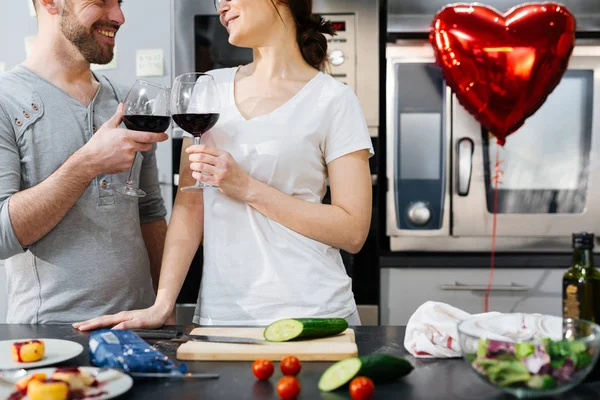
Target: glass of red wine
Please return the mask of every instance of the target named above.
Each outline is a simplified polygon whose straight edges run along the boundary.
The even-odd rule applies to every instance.
[[[168,129],[171,120],[170,111],[170,89],[157,83],[141,80],[137,80],[128,93],[124,102],[124,114],[123,121],[128,130],[153,132],[158,133],[164,132]],[[117,192],[126,195],[136,197],[143,197],[147,194],[142,190],[135,187],[132,178],[132,174],[137,156],[137,152],[133,164],[129,172],[127,183],[123,186],[116,188]]]
[[[172,90],[171,105],[172,117],[175,123],[182,129],[193,136],[193,144],[196,145],[200,144],[202,135],[210,130],[218,121],[220,114],[220,103],[218,89],[213,77],[211,75],[203,73],[188,73],[179,76],[175,79]],[[182,188],[181,191],[190,191],[203,190],[204,188],[213,186],[197,180],[195,185]]]

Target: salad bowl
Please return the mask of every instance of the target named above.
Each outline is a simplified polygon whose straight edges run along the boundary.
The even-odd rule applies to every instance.
[[[600,326],[588,321],[536,314],[483,314],[467,319],[458,324],[457,328],[464,359],[471,367],[474,372],[491,385],[518,398],[532,398],[556,395],[568,391],[583,381],[592,370],[600,353]]]

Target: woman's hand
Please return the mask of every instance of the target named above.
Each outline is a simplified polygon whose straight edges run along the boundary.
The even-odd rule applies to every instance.
[[[193,172],[193,177],[205,183],[218,187],[223,193],[229,197],[240,201],[247,202],[248,197],[252,180],[248,174],[235,160],[228,152],[206,145],[202,144],[189,146],[186,150],[189,155],[190,167]]]
[[[73,327],[81,331],[88,331],[106,327],[113,327],[112,329],[122,330],[123,329],[151,329],[158,328],[164,325],[167,319],[172,319],[171,312],[165,313],[155,306],[143,310],[125,311],[115,314],[102,316],[82,322],[74,323]]]

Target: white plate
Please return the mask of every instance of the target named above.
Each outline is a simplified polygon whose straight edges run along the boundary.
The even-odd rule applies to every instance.
[[[51,365],[72,359],[82,353],[84,349],[82,345],[76,342],[56,339],[24,339],[0,341],[0,370],[5,369],[9,369],[22,368],[27,369]],[[45,345],[45,355],[40,361],[36,362],[19,363],[13,360],[11,353],[11,345],[16,342],[23,342],[29,340],[42,340]]]
[[[85,395],[90,397],[94,400],[102,400],[111,399],[120,395],[128,391],[133,385],[133,379],[129,376],[116,370],[104,370],[96,377],[99,383],[99,387],[91,387],[85,390]],[[7,399],[12,393],[16,392],[16,387],[5,384],[0,384],[0,399]],[[45,368],[39,369],[29,370],[27,376],[37,373],[46,373],[47,378],[50,378],[56,368]],[[99,368],[93,367],[78,367],[88,372],[94,376],[98,374]],[[94,394],[102,393],[102,395],[96,396]],[[22,399],[27,400],[27,396]]]

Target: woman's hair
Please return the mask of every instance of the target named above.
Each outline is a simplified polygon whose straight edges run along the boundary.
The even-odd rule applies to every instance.
[[[312,14],[313,0],[271,0],[278,13],[275,2],[280,1],[288,5],[297,27],[297,40],[304,59],[313,67],[322,71],[327,62],[327,40],[324,34],[335,35],[335,30],[330,21],[326,20],[320,16]]]

